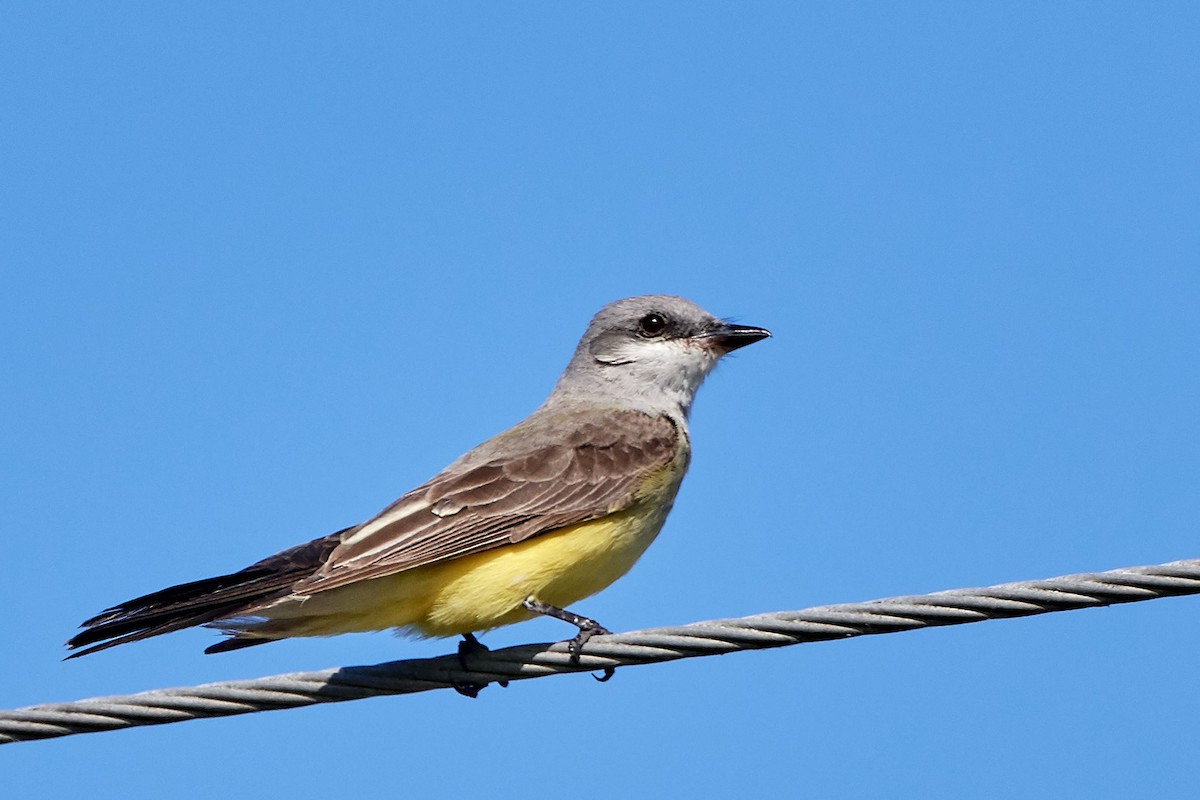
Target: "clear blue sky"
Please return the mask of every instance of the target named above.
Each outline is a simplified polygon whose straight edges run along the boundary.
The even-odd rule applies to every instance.
[[[0,13],[0,361],[3,365],[0,708],[445,652],[453,645],[366,634],[202,656],[216,634],[192,630],[64,664],[62,644],[84,617],[130,596],[237,568],[282,548],[359,521],[541,402],[591,313],[612,298],[648,292],[677,293],[777,335],[731,358],[700,393],[693,418],[694,465],[662,537],[627,578],[579,607],[615,630],[1200,557],[1200,11],[1192,3],[223,4],[8,3]],[[1194,786],[1200,599],[1182,599],[623,670],[607,685],[576,675],[487,690],[476,702],[445,692],[4,747],[1,783],[12,798],[153,798],[391,796],[704,796],[753,790],[820,797],[1143,796]],[[564,637],[563,624],[539,620],[490,635],[492,646]]]

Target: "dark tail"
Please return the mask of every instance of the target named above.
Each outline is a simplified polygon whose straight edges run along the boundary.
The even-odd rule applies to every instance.
[[[85,648],[66,657],[74,658],[126,643],[251,612],[265,601],[286,595],[295,582],[316,572],[338,543],[346,530],[288,549],[234,573],[178,585],[136,598],[109,609],[83,623],[83,630],[67,642],[68,649]],[[206,649],[206,653],[222,652],[273,641],[267,638],[234,636]]]

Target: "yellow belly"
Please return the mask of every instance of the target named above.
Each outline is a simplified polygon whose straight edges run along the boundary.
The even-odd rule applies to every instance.
[[[626,573],[656,537],[670,508],[682,474],[670,471],[653,482],[656,486],[628,509],[511,545],[438,564],[422,567],[301,598],[289,598],[262,612],[268,621],[243,627],[244,632],[272,637],[315,636],[393,628],[421,636],[447,636],[496,628],[533,617],[521,604],[528,597],[562,608],[598,592]]]
[[[563,609],[604,589],[627,572],[649,546],[660,530],[666,513],[649,513],[641,508],[585,523],[511,546],[434,567],[428,609],[412,626],[422,635],[439,636],[486,630],[533,617],[521,604],[528,597]]]

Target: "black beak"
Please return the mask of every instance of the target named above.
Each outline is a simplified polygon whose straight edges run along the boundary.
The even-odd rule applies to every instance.
[[[743,347],[771,336],[771,332],[763,328],[723,322],[711,330],[703,334],[702,338],[705,343],[728,352]]]

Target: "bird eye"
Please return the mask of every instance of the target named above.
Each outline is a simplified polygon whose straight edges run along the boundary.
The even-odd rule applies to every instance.
[[[654,337],[660,335],[665,329],[667,324],[667,320],[662,314],[656,313],[650,313],[641,318],[639,322],[640,331],[643,336],[650,337]]]

